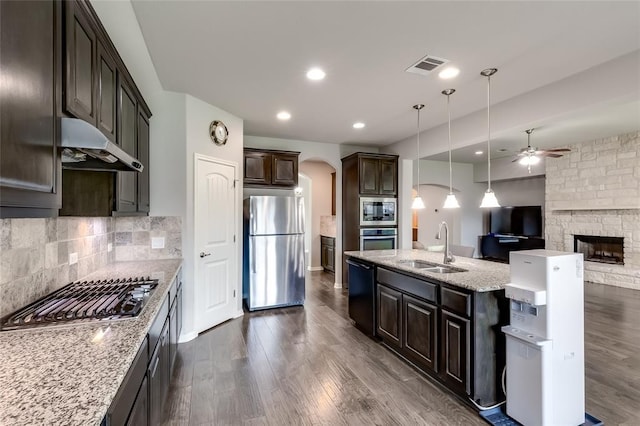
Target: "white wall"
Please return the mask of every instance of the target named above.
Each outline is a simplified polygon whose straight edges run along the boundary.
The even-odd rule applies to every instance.
[[[238,163],[238,175],[242,177],[243,121],[237,117],[188,95],[163,90],[148,51],[130,1],[113,1],[93,0],[92,4],[153,114],[150,121],[150,188],[151,216],[182,216],[184,267],[184,310],[183,339],[195,337],[194,289],[195,285],[193,266],[194,257],[193,236],[193,172],[194,152]],[[230,137],[226,145],[220,148],[211,142],[208,135],[209,122],[216,119],[224,122],[229,129]],[[241,262],[242,244],[241,238],[237,248],[238,264],[238,294],[241,294]],[[241,215],[241,197],[238,197],[238,209]],[[241,311],[241,299],[237,307]]]
[[[502,206],[535,206],[539,205],[544,207],[545,201],[545,176],[538,176],[530,178],[496,182],[492,183],[492,187],[499,201]]]
[[[185,234],[183,240],[183,250],[185,262],[184,278],[186,282],[198,283],[193,266],[196,260],[196,253],[200,251],[194,244],[195,240],[194,236],[196,232],[194,220],[194,157],[196,153],[232,162],[237,165],[237,184],[240,189],[243,175],[243,120],[225,111],[210,105],[190,95],[186,95],[186,128],[187,132],[186,161],[186,203]],[[237,216],[236,229],[236,256],[238,262],[236,274],[238,295],[242,294],[242,194],[239,189],[236,201]],[[219,146],[212,142],[208,134],[210,123],[214,120],[222,121],[226,125],[229,132],[229,139],[225,145]],[[197,295],[193,287],[185,295],[185,299],[189,298],[192,307]],[[191,315],[190,319],[195,322],[189,324],[185,321],[184,326],[188,329],[192,329],[197,326],[195,316]],[[237,297],[237,314],[242,314],[242,298]],[[230,208],[230,206],[220,206],[220,208]]]
[[[312,184],[311,195],[311,230],[309,252],[311,253],[309,266],[313,268],[321,267],[320,232],[320,217],[331,215],[332,193],[332,182],[331,173],[335,172],[335,169],[327,163],[307,160],[299,163],[299,171],[311,179]]]
[[[420,193],[424,200],[426,208],[418,211],[418,241],[422,243],[426,246],[439,245],[444,245],[444,239],[438,241],[435,237],[439,228],[439,224],[443,221],[447,222],[449,233],[449,240],[450,244],[461,244],[461,218],[463,214],[463,209],[443,209],[441,200],[445,199],[449,191],[448,188],[435,185],[420,185]],[[476,246],[476,244],[467,244],[466,239],[464,245],[471,245]],[[478,234],[474,236],[477,239]]]
[[[399,211],[398,218],[398,247],[402,249],[411,249],[413,240],[412,227],[412,211],[411,207],[413,198],[412,194],[413,178],[413,161],[404,159],[399,159],[398,164],[398,207]]]
[[[491,160],[491,175],[492,187],[496,181],[520,178],[528,178],[545,175],[545,165],[546,161],[554,162],[554,159],[547,160],[543,157],[538,164],[531,166],[531,173],[528,172],[528,168],[522,165],[517,162],[513,162],[513,156]],[[473,164],[475,182],[487,182],[488,176],[487,170],[488,166],[486,162]]]
[[[453,220],[455,226],[451,228],[450,242],[476,247],[477,253],[477,237],[482,234],[482,212],[479,206],[486,187],[473,181],[473,164],[452,163],[453,189],[461,207],[449,220]],[[437,223],[433,226],[432,222],[441,218],[445,218],[442,207],[448,193],[449,183],[449,169],[448,162],[421,160],[420,165],[420,173],[421,191],[429,191],[429,193],[421,193],[426,205],[426,210],[430,210],[433,215],[421,219],[419,215],[419,240],[425,243],[420,238],[433,239],[428,235],[437,233]],[[417,164],[414,160],[414,175],[417,179]],[[433,189],[434,186],[446,189],[442,191]],[[425,231],[423,224],[427,224],[429,230]],[[441,213],[436,213],[436,208]]]

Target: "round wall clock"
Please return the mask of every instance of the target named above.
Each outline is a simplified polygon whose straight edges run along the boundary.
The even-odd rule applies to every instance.
[[[212,141],[217,145],[225,145],[228,139],[229,134],[226,125],[221,121],[215,120],[211,122],[209,129],[209,134]]]

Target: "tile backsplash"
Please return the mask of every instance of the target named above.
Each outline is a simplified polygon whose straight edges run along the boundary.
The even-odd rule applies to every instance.
[[[62,217],[43,219],[0,219],[0,317],[5,315],[71,282],[79,279],[115,261],[178,258],[182,256],[181,243],[181,219],[177,217],[132,217],[115,218],[103,217],[91,218]],[[156,237],[164,237],[164,249],[151,249],[151,240]],[[70,255],[77,254],[77,263],[69,264]]]

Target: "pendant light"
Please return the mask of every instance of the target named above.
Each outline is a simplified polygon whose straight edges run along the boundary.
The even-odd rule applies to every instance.
[[[490,129],[491,129],[490,114],[490,79],[497,71],[496,67],[482,70],[481,75],[487,77],[487,125],[488,131],[487,142],[488,146],[487,151],[488,166],[487,170],[488,178],[488,186],[481,203],[480,208],[488,208],[501,207],[491,187],[491,167],[490,154],[491,150],[490,139],[491,134]]]
[[[426,105],[422,104],[417,104],[412,107],[417,110],[417,163],[417,196],[413,200],[412,209],[424,209],[425,205],[420,195],[420,132],[420,110]]]
[[[441,93],[447,96],[448,127],[449,156],[449,187],[450,191],[446,198],[443,208],[448,209],[457,208],[461,208],[452,189],[452,156],[451,133],[451,125],[450,102],[450,95],[455,93],[455,89],[447,89],[441,92]]]

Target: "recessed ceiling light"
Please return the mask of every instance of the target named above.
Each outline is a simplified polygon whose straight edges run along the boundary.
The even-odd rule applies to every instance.
[[[291,118],[291,114],[289,112],[285,111],[282,111],[277,114],[277,118],[280,120],[288,120]]]
[[[476,151],[475,154],[476,155],[482,155],[483,153],[483,151],[479,150],[480,151]]]
[[[353,128],[357,129],[361,129],[365,127],[365,123],[361,122],[357,122],[353,124]]]
[[[455,77],[459,74],[460,70],[457,68],[453,67],[448,67],[444,69],[438,74],[440,78],[445,79],[450,79]]]
[[[322,69],[318,68],[311,68],[307,73],[306,75],[308,79],[313,80],[321,80],[325,78],[326,74]]]
[[[500,153],[508,152],[508,149],[504,148],[501,148],[497,149],[497,152],[502,152]]]

